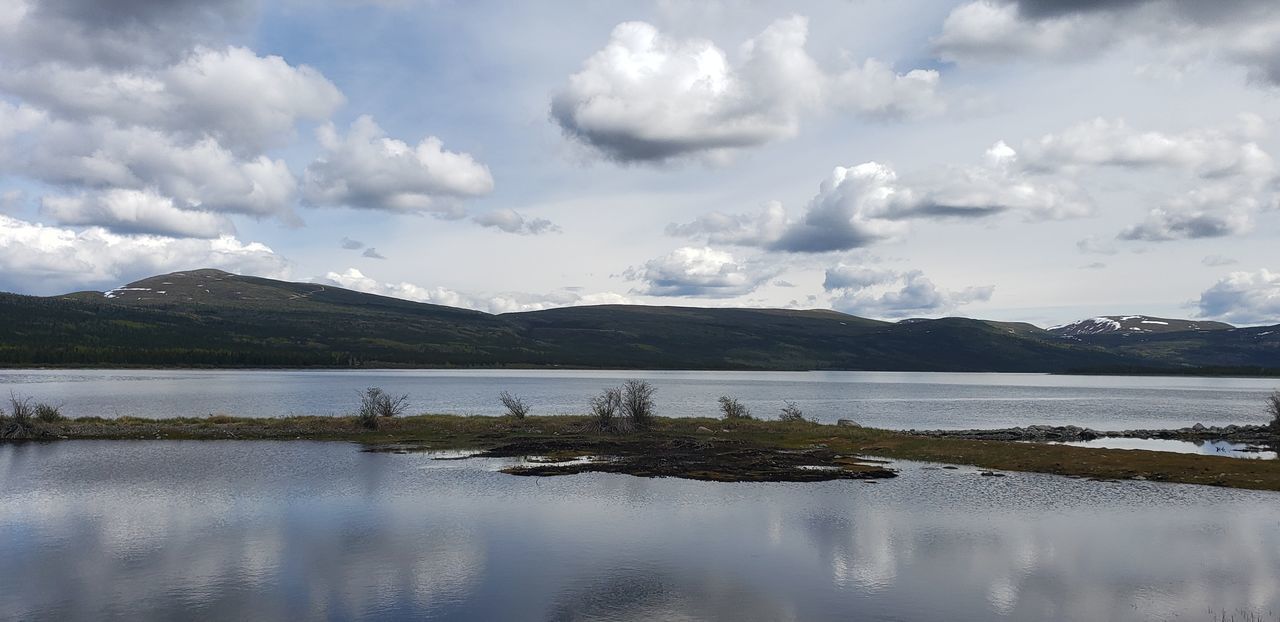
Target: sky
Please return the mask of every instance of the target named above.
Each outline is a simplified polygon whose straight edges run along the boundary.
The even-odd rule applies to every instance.
[[[0,290],[39,295],[113,288],[154,274],[208,267],[500,313],[589,304],[818,308],[883,319],[959,316],[1054,325],[1098,315],[1132,314],[1215,319],[1243,325],[1280,323],[1280,178],[1272,153],[1280,151],[1280,5],[1271,0],[945,0],[491,2],[483,0],[0,0]]]

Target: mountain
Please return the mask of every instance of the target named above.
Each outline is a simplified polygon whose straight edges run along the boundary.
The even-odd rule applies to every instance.
[[[47,298],[0,293],[0,365],[125,366],[380,366],[385,367],[564,366],[604,368],[961,371],[1056,372],[1085,369],[1167,369],[1206,366],[1246,366],[1280,368],[1280,330],[1238,329],[1214,323],[1174,324],[1181,320],[1121,319],[1147,331],[1047,331],[1029,324],[954,318],[885,322],[824,310],[739,309],[620,305],[586,306],[497,315],[356,292],[332,286],[241,276],[215,270],[193,270],[151,277],[105,292],[80,292]]]
[[[1064,325],[1049,328],[1047,332],[1064,337],[1076,337],[1088,335],[1149,333],[1165,333],[1195,331],[1212,331],[1234,329],[1232,325],[1220,322],[1162,318],[1140,315],[1105,316],[1086,319]]]

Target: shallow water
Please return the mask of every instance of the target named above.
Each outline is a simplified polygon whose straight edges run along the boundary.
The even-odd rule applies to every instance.
[[[896,463],[902,477],[873,484],[858,481],[730,484],[598,474],[553,478],[513,477],[496,472],[501,460],[432,461],[428,455],[363,454],[352,444],[300,442],[72,441],[0,447],[0,619],[202,618],[213,619],[649,620],[654,619],[769,620],[1201,620],[1245,612],[1274,620],[1280,602],[1280,494],[1139,482],[1101,483],[1025,473],[999,478],[911,463]]]
[[[1246,444],[1223,441],[1202,441],[1198,442],[1164,439],[1118,438],[1105,437],[1086,441],[1075,441],[1062,443],[1068,445],[1112,449],[1141,450],[1210,455],[1249,459],[1277,460],[1277,451],[1261,450]]]
[[[658,413],[667,416],[716,416],[716,397],[733,394],[761,417],[775,417],[786,399],[795,400],[808,416],[828,423],[846,417],[870,426],[900,429],[1007,427],[1037,424],[1086,426],[1101,429],[1152,428],[1265,423],[1264,398],[1280,381],[1272,379],[1056,376],[1037,374],[981,374],[869,372],[746,372],[509,370],[206,371],[181,370],[0,370],[0,395],[10,391],[63,405],[67,415],[164,417],[221,414],[270,417],[297,414],[329,415],[350,413],[362,388],[374,386],[409,395],[413,412],[501,415],[498,393],[506,389],[527,399],[536,415],[583,413],[590,396],[629,377],[645,378],[656,385]]]

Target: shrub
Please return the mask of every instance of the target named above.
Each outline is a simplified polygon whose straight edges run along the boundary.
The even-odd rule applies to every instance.
[[[752,419],[751,413],[747,406],[731,396],[721,396],[718,400],[721,411],[725,419]]]
[[[1273,432],[1280,435],[1280,390],[1273,392],[1268,398],[1267,409],[1272,418],[1270,425]]]
[[[32,399],[28,397],[21,398],[11,392],[10,401],[11,406],[10,415],[14,423],[21,424],[28,423],[35,415],[35,406]]]
[[[779,421],[794,422],[806,421],[802,411],[794,401],[788,400],[784,400],[784,405],[779,416]]]
[[[55,422],[65,419],[61,412],[59,407],[43,403],[37,403],[34,409],[34,415],[37,420],[44,422]]]
[[[10,412],[8,416],[4,416],[3,409],[0,409],[0,439],[15,440],[24,440],[44,438],[51,436],[50,432],[37,422],[37,414],[40,407],[51,408],[46,405],[34,403],[31,398],[21,398],[11,392],[10,399]]]
[[[631,379],[624,382],[622,387],[621,406],[624,415],[634,427],[645,428],[652,424],[654,416],[654,409],[653,396],[656,390],[649,382],[641,380]]]
[[[368,429],[377,429],[379,424],[379,417],[394,417],[400,415],[407,409],[408,401],[408,395],[392,396],[376,386],[365,390],[361,395],[361,403],[357,416],[361,425]]]
[[[512,395],[504,390],[500,395],[500,400],[502,404],[507,410],[507,414],[517,419],[522,419],[526,417],[530,409],[527,403],[521,398]]]
[[[622,405],[622,390],[618,388],[607,388],[599,395],[592,398],[590,404],[591,413],[595,418],[595,426],[602,431],[616,431],[620,429],[618,417],[618,413]]]

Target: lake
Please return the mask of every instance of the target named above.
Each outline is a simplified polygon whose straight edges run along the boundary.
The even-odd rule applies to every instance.
[[[335,370],[331,371],[221,370],[0,370],[0,393],[13,392],[62,405],[66,415],[163,417],[220,414],[261,417],[350,414],[363,387],[376,386],[411,397],[411,412],[501,415],[498,392],[506,390],[526,398],[536,414],[583,414],[589,397],[630,377],[647,379],[657,387],[657,413],[666,416],[717,416],[716,397],[734,395],[761,417],[775,417],[785,400],[794,400],[809,417],[825,422],[848,417],[865,425],[895,429],[942,429],[1021,426],[1030,424],[1077,425],[1100,429],[1171,428],[1195,425],[1259,424],[1267,422],[1263,398],[1280,384],[1280,379],[1232,378],[1064,376],[1037,374],[879,372],[789,372],[514,370]]]
[[[0,445],[0,619],[137,619],[728,620],[1156,620],[1273,619],[1280,603],[1280,494],[1140,482],[1098,483],[1030,473],[984,478],[975,471],[899,462],[900,477],[875,484],[857,481],[729,484],[602,474],[526,479],[494,472],[507,460],[433,461],[429,455],[363,454],[351,443],[244,441],[68,441],[45,444]]]

